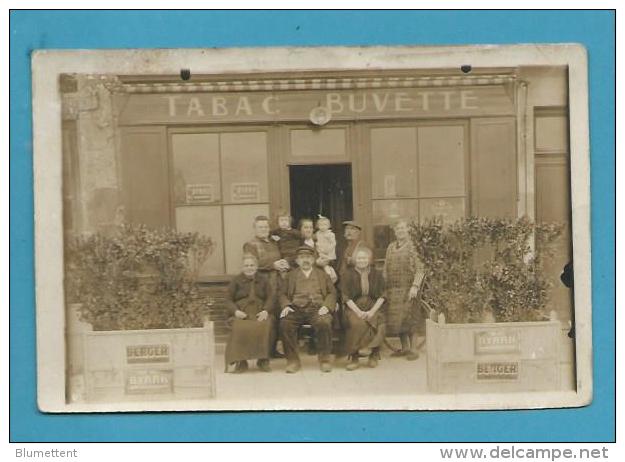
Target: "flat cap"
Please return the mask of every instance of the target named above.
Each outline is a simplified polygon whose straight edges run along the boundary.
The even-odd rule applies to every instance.
[[[299,247],[298,247],[296,251],[297,256],[298,255],[303,254],[309,254],[314,256],[315,252],[315,249],[307,245],[303,245]]]
[[[344,221],[343,224],[345,226],[351,226],[359,229],[362,230],[362,226],[357,222],[353,220],[347,220],[349,221]]]

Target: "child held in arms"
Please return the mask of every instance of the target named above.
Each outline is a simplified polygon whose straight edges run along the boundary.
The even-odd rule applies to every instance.
[[[271,232],[271,237],[277,244],[281,253],[282,258],[286,260],[291,267],[295,267],[296,252],[298,247],[300,246],[300,232],[297,230],[292,228],[292,219],[291,214],[283,210],[277,214],[277,222],[278,228]]]
[[[317,231],[315,235],[316,241],[316,248],[319,256],[317,260],[317,265],[322,267],[334,283],[338,279],[335,270],[331,265],[336,259],[336,238],[334,233],[331,228],[331,223],[329,218],[319,215],[317,222]]]

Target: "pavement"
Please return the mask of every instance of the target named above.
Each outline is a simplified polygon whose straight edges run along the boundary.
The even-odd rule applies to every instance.
[[[366,357],[360,360],[361,367],[353,371],[346,371],[347,358],[336,359],[333,363],[333,371],[326,373],[320,371],[317,357],[306,353],[301,353],[302,368],[296,373],[290,374],[285,373],[286,359],[272,359],[271,364],[272,372],[260,372],[256,367],[255,361],[249,361],[249,370],[240,374],[226,373],[221,366],[215,375],[219,399],[234,399],[249,396],[255,399],[275,399],[311,397],[351,397],[359,395],[404,394],[411,395],[427,393],[426,358],[424,351],[417,360],[409,361],[402,357],[390,357],[390,350],[382,351],[382,357],[376,368],[368,368]],[[217,364],[223,365],[223,356],[217,358]]]

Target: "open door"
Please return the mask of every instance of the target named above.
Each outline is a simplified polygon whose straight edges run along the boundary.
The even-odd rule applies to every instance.
[[[337,255],[341,254],[344,244],[342,221],[353,219],[352,179],[351,164],[331,164],[329,165],[298,165],[289,167],[290,179],[290,193],[291,213],[296,223],[302,218],[308,217],[316,220],[319,214],[326,216],[331,220],[333,230],[337,238]]]

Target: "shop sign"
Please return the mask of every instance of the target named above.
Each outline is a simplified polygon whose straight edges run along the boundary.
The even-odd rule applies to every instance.
[[[259,183],[249,182],[251,183],[232,183],[231,188],[231,202],[260,202],[260,187]]]
[[[519,362],[477,362],[476,367],[476,379],[479,381],[504,380],[518,380],[519,376]]]
[[[130,345],[126,346],[126,360],[128,364],[164,363],[171,361],[170,360],[170,346],[167,344],[150,344],[146,345]]]
[[[496,354],[519,353],[521,348],[520,333],[518,330],[507,330],[492,330],[476,332],[474,338],[475,354],[479,355],[490,354]]]
[[[189,204],[210,202],[214,202],[214,189],[212,184],[186,184],[186,203]]]
[[[168,370],[151,369],[149,370],[128,370],[126,374],[125,394],[143,394],[166,393],[173,393],[173,370]]]
[[[119,103],[121,108],[120,124],[135,124],[143,122],[160,123],[305,120],[322,126],[333,120],[346,120],[394,117],[439,117],[485,115],[515,115],[515,97],[511,87],[502,84],[464,87],[344,90],[344,91],[306,90],[301,91],[198,93],[132,94]]]

